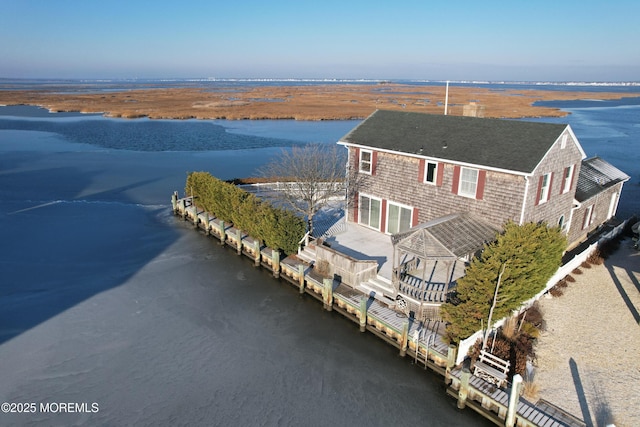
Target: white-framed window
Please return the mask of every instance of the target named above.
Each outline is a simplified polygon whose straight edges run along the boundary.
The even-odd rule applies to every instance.
[[[362,194],[359,197],[359,203],[358,207],[359,211],[358,219],[360,224],[379,230],[380,230],[382,200]]]
[[[582,229],[587,229],[591,223],[593,210],[593,206],[589,206],[585,212]]]
[[[392,202],[387,202],[387,233],[394,234],[405,231],[411,228],[413,208],[408,206],[399,204]]]
[[[467,197],[475,198],[476,196],[478,180],[478,170],[476,169],[461,167],[459,188],[458,190],[458,194]]]
[[[548,173],[544,175],[543,176],[540,185],[540,189],[538,203],[539,204],[545,203],[549,198],[550,187],[551,179],[551,175],[552,174]]]
[[[438,164],[435,162],[431,162],[427,161],[426,163],[425,161],[425,169],[424,182],[434,184],[438,183],[437,182],[437,174]]]
[[[371,174],[372,172],[373,152],[368,150],[361,149],[359,157],[359,171],[363,173]]]
[[[563,187],[562,194],[567,193],[570,189],[572,181],[574,168],[574,165],[572,165],[566,168],[565,169],[564,174]]]
[[[567,225],[565,220],[565,216],[563,215],[561,215],[558,222],[558,225],[561,231],[565,231],[566,229],[566,225]]]

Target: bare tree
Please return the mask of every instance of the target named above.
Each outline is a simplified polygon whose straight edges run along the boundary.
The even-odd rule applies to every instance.
[[[309,235],[313,235],[313,220],[318,211],[324,207],[334,198],[344,198],[346,194],[347,154],[345,149],[334,144],[309,144],[301,146],[295,146],[290,149],[283,150],[281,154],[261,169],[260,173],[264,177],[282,182],[275,196],[289,207],[305,216],[308,222]]]

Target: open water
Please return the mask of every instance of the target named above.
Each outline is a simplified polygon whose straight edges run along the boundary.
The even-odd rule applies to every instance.
[[[205,170],[223,179],[248,176],[285,147],[306,142],[333,143],[359,122],[239,121],[164,121],[111,119],[79,114],[51,114],[32,107],[0,107],[0,402],[36,403],[36,412],[0,414],[0,425],[392,425],[463,426],[490,425],[470,410],[458,411],[453,400],[445,395],[441,378],[397,356],[397,350],[367,333],[362,335],[355,325],[334,313],[326,313],[314,299],[298,296],[297,291],[195,231],[170,214],[170,193],[183,188],[187,171]],[[640,107],[637,101],[628,105],[593,103],[561,106],[573,114],[559,121],[570,123],[589,156],[598,154],[633,177],[624,187],[620,212],[638,213]],[[59,402],[78,403],[83,410],[72,414],[52,411]]]

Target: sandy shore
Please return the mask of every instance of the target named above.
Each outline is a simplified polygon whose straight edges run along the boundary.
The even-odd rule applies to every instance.
[[[555,404],[585,420],[588,426],[604,426],[612,422],[618,427],[640,426],[640,350],[640,252],[632,248],[631,238],[621,242],[620,248],[601,265],[582,270],[583,274],[572,276],[577,279],[566,288],[562,297],[540,300],[547,328],[540,338],[536,347],[537,365],[535,380],[541,387],[540,397]]]
[[[130,118],[143,117],[173,119],[281,119],[314,120],[364,119],[377,109],[403,110],[439,114],[444,113],[445,87],[392,84],[366,85],[340,85],[243,87],[187,88],[125,90],[114,92],[86,92],[64,93],[52,90],[32,91],[4,89],[0,91],[0,104],[12,105],[21,104],[42,106],[52,111],[79,111],[89,113],[104,113],[109,116]],[[466,87],[450,86],[448,101],[448,115],[462,115],[464,106],[474,102],[481,106],[485,117],[508,118],[535,117],[562,117],[567,113],[554,108],[532,106],[534,102],[544,100],[619,99],[623,96],[619,93],[581,92],[567,92],[523,89],[519,90],[499,90],[483,87]]]

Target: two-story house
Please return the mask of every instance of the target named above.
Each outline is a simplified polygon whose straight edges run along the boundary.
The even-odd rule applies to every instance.
[[[437,115],[408,112],[378,110],[337,142],[348,149],[349,197],[346,220],[392,236],[394,248],[391,286],[380,287],[375,291],[396,302],[396,307],[420,319],[438,319],[439,308],[451,288],[455,265],[461,260],[467,260],[509,220],[516,223],[539,222],[560,226],[572,247],[579,243],[591,232],[615,214],[623,183],[630,178],[600,158],[585,159],[586,155],[569,125],[524,121]],[[447,271],[435,280],[437,268]]]
[[[607,178],[599,177],[601,183],[606,181],[607,199],[605,208],[592,207],[590,212],[607,212],[596,216],[590,213],[588,220],[578,217],[577,210],[586,208],[580,192],[575,194],[586,155],[569,125],[512,120],[436,115],[411,112],[377,110],[338,142],[348,148],[349,166],[358,172],[357,186],[348,205],[347,221],[360,224],[384,233],[393,234],[453,213],[469,213],[499,228],[509,220],[522,224],[528,222],[545,222],[550,225],[558,225],[565,231],[572,245],[616,213],[617,201],[626,175],[600,159],[596,162]],[[605,187],[597,188],[591,186],[588,195],[590,200]],[[594,161],[588,159],[585,163],[591,171]]]

